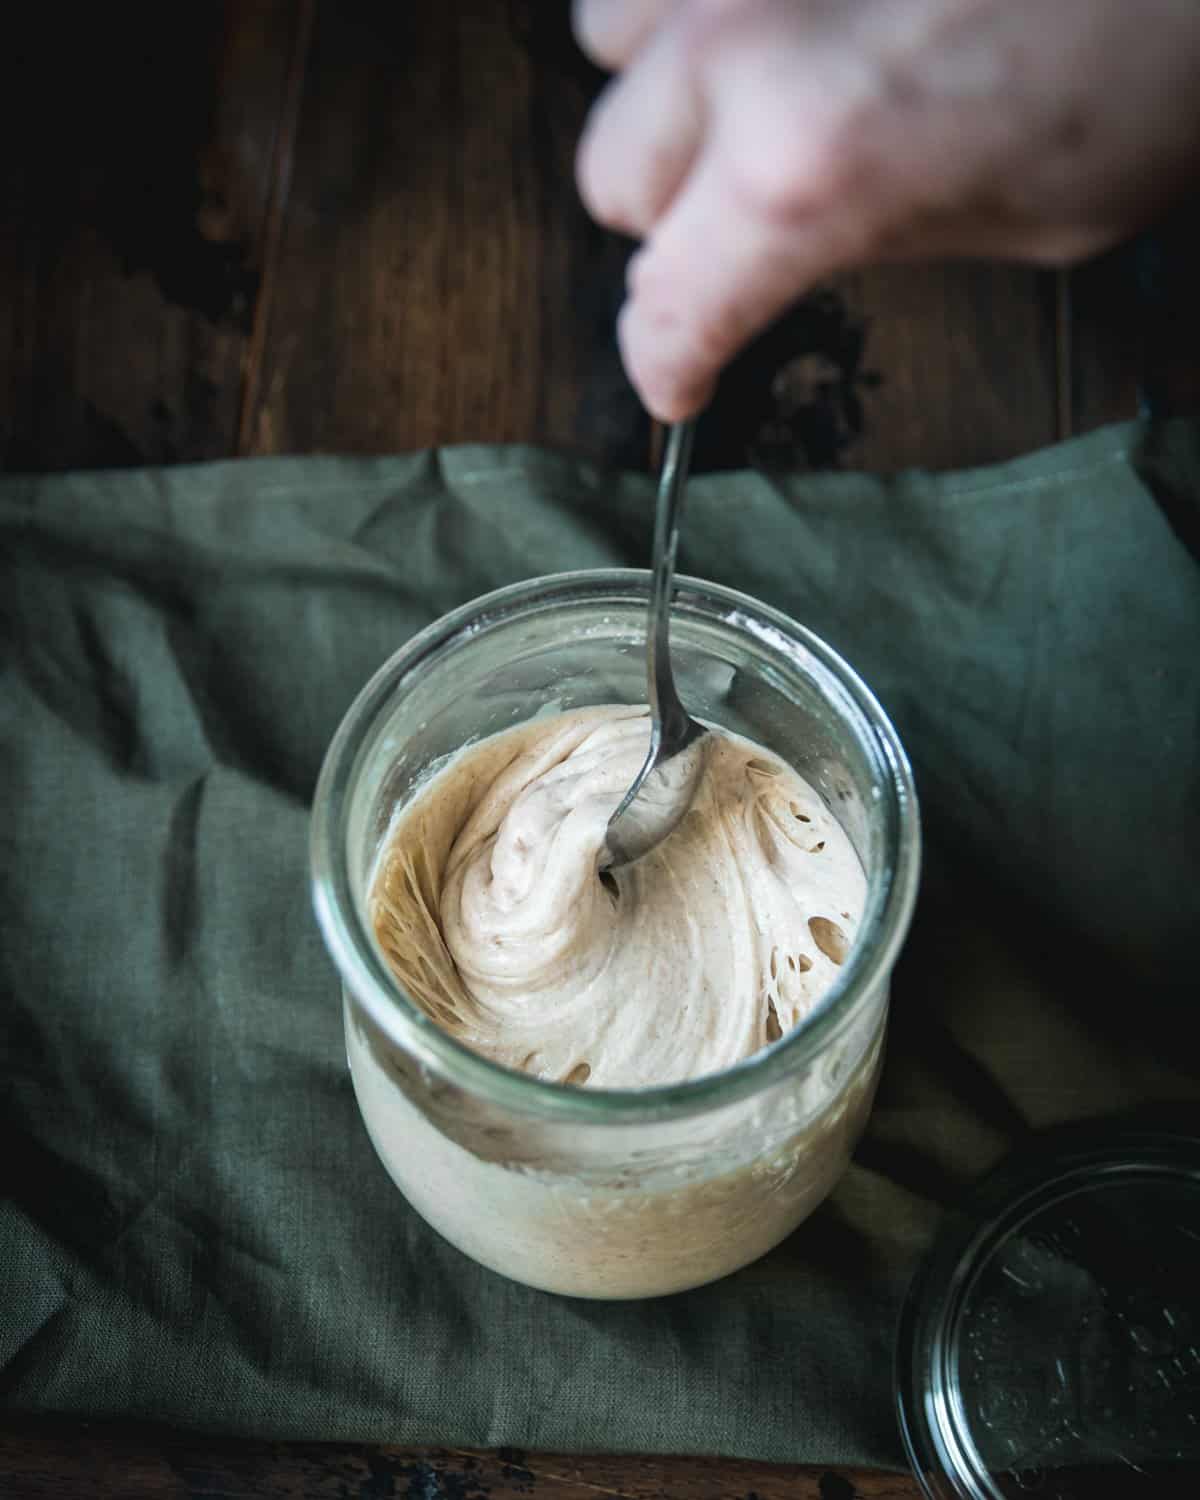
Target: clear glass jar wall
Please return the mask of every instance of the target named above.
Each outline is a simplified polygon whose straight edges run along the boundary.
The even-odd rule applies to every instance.
[[[400,989],[373,942],[365,915],[370,875],[393,813],[461,746],[539,716],[593,705],[643,702],[646,574],[613,572],[535,580],[477,601],[431,626],[387,663],[355,701],[330,748],[313,807],[313,874],[318,918],[343,979],[347,1050],[360,1110],[383,1164],[412,1205],[451,1242],[487,1266],[530,1285],[570,1295],[618,1298],[655,1295],[702,1284],[757,1258],[788,1234],[828,1193],[843,1170],[867,1117],[880,1066],[890,970],[909,921],[917,880],[920,840],[911,774],[894,731],[867,690],[834,652],[793,622],[744,596],[682,579],[673,612],[673,654],[681,693],[693,714],[772,749],[816,787],[847,831],[868,874],[869,894],[858,939],[835,986],[805,1024],[760,1054],[719,1075],[665,1088],[622,1092],[571,1088],[509,1072],[470,1052],[434,1025]]]

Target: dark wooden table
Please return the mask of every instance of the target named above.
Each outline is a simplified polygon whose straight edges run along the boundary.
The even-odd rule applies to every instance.
[[[560,0],[456,0],[432,5],[230,0],[201,6],[93,7],[76,17],[44,3],[7,20],[0,79],[6,115],[0,267],[0,469],[23,471],[153,464],[292,452],[377,453],[462,441],[537,441],[626,468],[650,465],[656,439],[620,371],[612,336],[629,244],[590,225],[575,196],[571,167],[581,121],[602,80],[572,46]],[[756,462],[813,467],[957,467],[996,461],[1136,412],[1139,401],[1194,409],[1200,389],[1195,359],[1194,237],[1184,221],[1071,274],[963,264],[861,271],[817,290],[737,361],[701,429],[697,463],[710,470]],[[577,1500],[602,1494],[637,1499],[908,1500],[919,1492],[909,1478],[705,1460],[455,1453],[217,1441],[158,1431],[10,1421],[0,1432],[0,1495],[28,1497],[402,1496],[410,1500]]]
[[[613,327],[629,245],[589,224],[572,186],[573,152],[585,110],[603,80],[570,43],[565,0],[459,0],[433,5],[295,0],[232,0],[202,6],[93,8],[66,26],[54,5],[23,7],[20,23],[6,21],[3,237],[0,242],[0,467],[30,470],[159,463],[285,452],[384,452],[458,441],[535,441],[629,467],[648,463],[652,436],[615,359]],[[893,267],[848,275],[811,296],[737,362],[701,432],[700,464],[711,469],[759,461],[812,465],[963,467],[1008,457],[1136,411],[1140,376],[1153,397],[1194,403],[1200,384],[1180,302],[1194,321],[1193,257],[1169,238],[1116,252],[1072,275],[995,266]]]
[[[147,1428],[112,1428],[96,1424],[12,1423],[0,1428],[0,1496],[5,1500],[193,1500],[262,1500],[266,1497],[293,1497],[297,1500],[602,1500],[862,1500],[920,1500],[920,1489],[910,1476],[876,1471],[833,1470],[703,1458],[606,1457],[526,1453],[506,1448],[494,1453],[461,1450],[416,1450],[369,1445],[287,1444],[212,1439]]]

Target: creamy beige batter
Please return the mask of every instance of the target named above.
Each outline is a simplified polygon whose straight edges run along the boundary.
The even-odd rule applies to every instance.
[[[692,809],[669,839],[633,866],[603,874],[605,825],[647,753],[649,724],[645,709],[610,706],[538,720],[465,749],[398,813],[381,852],[371,888],[370,915],[377,938],[404,989],[443,1027],[494,1061],[543,1079],[581,1086],[638,1089],[721,1071],[779,1038],[807,1015],[836,976],[859,924],[866,896],[865,874],[847,837],[816,791],[775,755],[739,738],[713,733],[704,777]]]

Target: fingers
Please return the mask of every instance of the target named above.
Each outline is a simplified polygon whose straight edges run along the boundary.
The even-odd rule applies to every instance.
[[[703,129],[703,110],[695,76],[670,27],[660,30],[638,57],[634,66],[611,84],[591,111],[577,154],[576,177],[585,206],[598,221],[630,235],[645,236],[667,208],[695,159]]]
[[[721,367],[747,342],[834,265],[846,264],[847,247],[831,238],[828,214],[815,214],[810,221],[783,221],[756,211],[737,212],[738,191],[719,155],[707,152],[670,209],[629,267],[629,297],[619,319],[618,334],[624,363],[647,409],[662,422],[678,421],[697,412],[708,400]]]
[[[647,408],[662,421],[678,420],[704,405],[721,367],[782,310],[836,264],[848,264],[861,236],[841,123],[864,87],[864,65],[839,31],[788,0],[748,0],[741,4],[657,3],[653,0],[582,0],[575,17],[598,55],[629,64],[593,110],[576,160],[580,193],[594,218],[646,241],[630,268],[629,295],[617,328],[625,365]]]
[[[573,0],[573,27],[580,46],[599,66],[614,70],[626,67],[673,5],[676,0]]]
[[[830,142],[836,137],[834,103],[846,93],[846,49],[831,49],[807,12],[781,0],[757,0],[737,6],[641,0],[580,0],[576,22],[595,54],[628,66],[593,110],[577,156],[577,175],[583,201],[597,220],[646,241],[630,268],[628,297],[617,332],[625,365],[648,410],[665,422],[691,415],[707,401],[719,370],[741,347],[837,261],[847,259],[846,227],[854,218]]]

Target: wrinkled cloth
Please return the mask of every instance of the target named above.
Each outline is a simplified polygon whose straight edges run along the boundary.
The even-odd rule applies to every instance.
[[[307,881],[307,808],[325,747],[359,686],[412,632],[486,589],[540,573],[647,561],[653,485],[527,448],[460,447],[383,460],[293,459],[0,480],[0,1120],[0,1394],[9,1411],[142,1417],[231,1434],[554,1449],[711,1452],[797,1462],[902,1464],[889,1390],[892,1331],[907,1281],[946,1204],[1035,1126],[1171,1103],[1200,1110],[1194,1022],[1200,903],[1200,525],[1200,437],[1191,423],[1116,426],[1020,461],[962,475],[718,475],[692,482],[680,568],[750,592],[815,629],[856,666],[889,710],[912,755],[923,803],[927,858],[916,922],[896,973],[888,1059],[873,1120],[846,1179],[814,1217],[766,1259],[713,1286],[646,1304],[586,1304],[524,1289],[478,1267],[438,1238],[391,1187],[360,1125],[345,1067],[336,977],[312,918]]]

